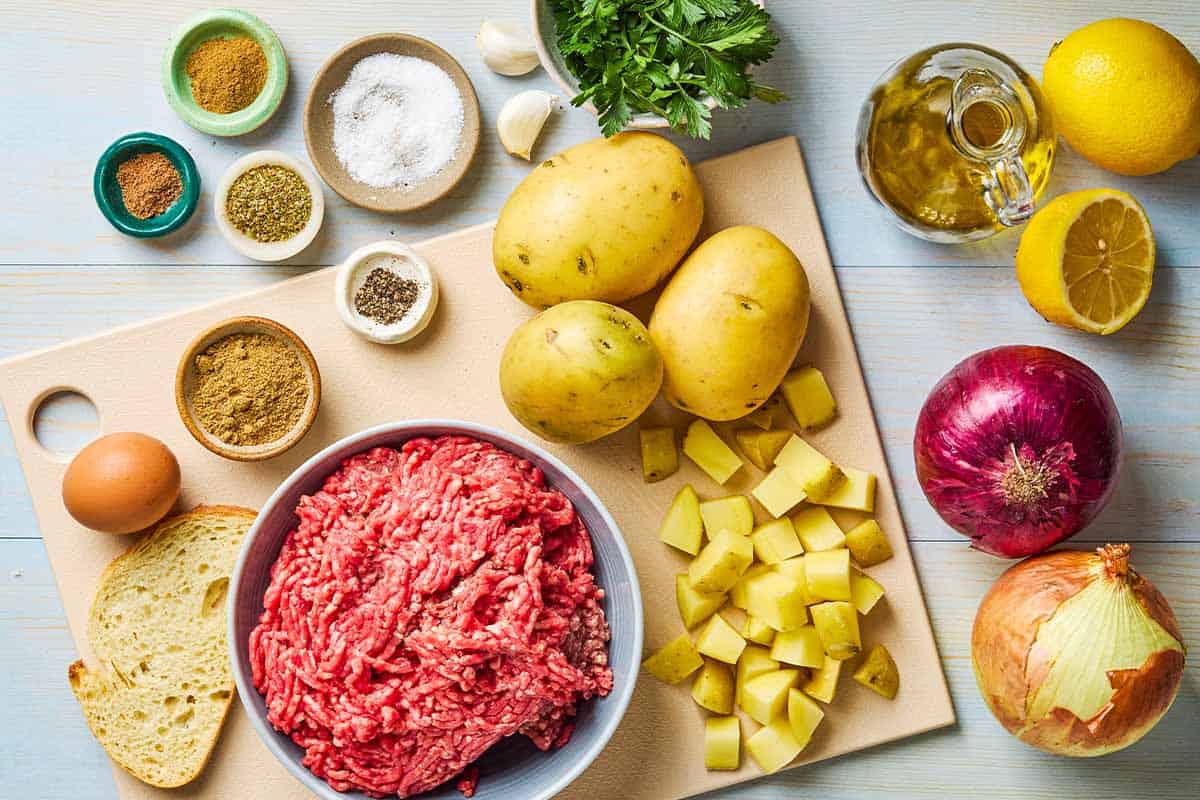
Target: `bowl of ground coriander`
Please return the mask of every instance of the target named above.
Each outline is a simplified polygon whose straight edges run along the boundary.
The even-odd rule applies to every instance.
[[[200,193],[200,177],[192,157],[180,144],[164,136],[147,132],[124,135],[108,147],[97,162],[93,181],[94,197],[103,216],[121,233],[138,238],[153,238],[172,232],[186,223],[196,209]]]
[[[185,427],[200,444],[215,454],[236,461],[260,461],[280,455],[299,442],[314,424],[321,398],[321,376],[311,351],[292,330],[268,318],[246,316],[228,319],[203,331],[186,347],[176,370],[175,392],[177,408]]]
[[[279,261],[297,254],[312,242],[320,228],[324,214],[324,199],[321,184],[311,169],[297,159],[278,151],[263,150],[251,153],[236,160],[222,176],[214,195],[214,213],[218,227],[225,239],[241,254],[259,261]]]
[[[273,31],[255,15],[236,9],[215,9],[192,16],[174,34],[164,53],[161,69],[162,84],[169,104],[186,123],[200,131],[219,136],[237,136],[257,129],[271,117],[281,104],[288,82],[287,60],[281,43]]]

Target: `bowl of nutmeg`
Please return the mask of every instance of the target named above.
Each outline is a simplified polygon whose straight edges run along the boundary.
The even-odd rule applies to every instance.
[[[262,317],[244,316],[226,320],[203,331],[186,348],[177,367],[175,389],[177,409],[186,428],[198,442],[213,453],[236,461],[260,461],[280,455],[298,443],[313,425],[320,405],[321,381],[318,366],[309,348],[292,330],[277,322]]]

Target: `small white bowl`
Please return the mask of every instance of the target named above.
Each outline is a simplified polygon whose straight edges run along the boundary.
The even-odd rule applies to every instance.
[[[272,150],[263,150],[250,153],[236,160],[223,174],[214,196],[214,213],[218,228],[228,243],[244,256],[259,261],[270,262],[281,261],[299,253],[311,243],[322,225],[325,207],[322,186],[314,172],[306,165],[286,153]],[[262,165],[276,165],[288,168],[300,175],[308,188],[312,199],[312,209],[307,223],[301,231],[289,239],[277,242],[260,242],[242,233],[229,222],[225,214],[226,201],[233,182],[241,175],[249,170]]]
[[[383,240],[356,249],[338,268],[334,288],[336,308],[344,323],[352,330],[370,341],[385,344],[401,343],[414,338],[426,328],[434,316],[439,296],[437,280],[428,263],[408,245],[395,240]],[[354,309],[354,296],[374,268],[385,268],[401,277],[416,281],[421,287],[416,302],[399,321],[391,325],[383,325],[360,314]]]
[[[534,41],[541,65],[546,72],[564,91],[568,102],[579,93],[579,85],[567,66],[558,48],[556,40],[556,29],[552,4],[549,0],[531,0],[531,23]],[[670,126],[667,120],[656,114],[646,112],[633,115],[626,129],[662,129]],[[711,112],[718,107],[716,99],[705,95],[702,100]],[[598,113],[594,104],[589,101],[580,106],[594,115]],[[765,8],[767,0],[752,0],[760,7]]]

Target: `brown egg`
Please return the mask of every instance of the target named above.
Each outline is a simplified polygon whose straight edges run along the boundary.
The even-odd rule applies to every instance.
[[[131,533],[149,527],[164,517],[175,503],[180,490],[181,478],[179,465],[174,455],[161,441],[141,433],[116,433],[97,439],[78,453],[68,467],[63,479],[62,496],[67,510],[79,523],[93,530],[117,534]]]

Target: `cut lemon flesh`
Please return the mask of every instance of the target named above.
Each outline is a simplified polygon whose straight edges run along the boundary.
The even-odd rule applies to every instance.
[[[1047,320],[1094,333],[1109,334],[1120,329],[1136,316],[1147,300],[1151,288],[1155,256],[1152,228],[1144,211],[1133,197],[1117,190],[1099,189],[1068,193],[1057,198],[1036,213],[1023,234],[1016,258],[1018,279],[1029,303]]]

